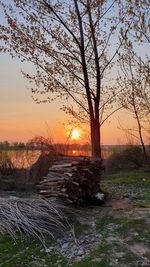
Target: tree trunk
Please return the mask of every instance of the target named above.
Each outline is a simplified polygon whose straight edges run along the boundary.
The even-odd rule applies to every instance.
[[[100,126],[99,121],[95,119],[91,119],[90,128],[91,126],[91,139],[92,153],[92,157],[95,158],[101,158],[101,151],[100,136]]]
[[[137,120],[138,130],[139,135],[141,144],[142,146],[144,156],[146,165],[149,167],[150,163],[149,165],[149,161],[146,149],[143,138],[142,132],[142,128],[140,119],[136,106],[135,101],[135,97],[134,92],[133,90],[133,106],[136,119]],[[132,89],[134,90],[134,88]]]
[[[136,111],[136,116],[138,127],[139,134],[140,140],[142,147],[145,160],[146,165],[149,167],[150,167],[150,165],[146,149],[143,139],[142,132],[142,128],[139,117]]]

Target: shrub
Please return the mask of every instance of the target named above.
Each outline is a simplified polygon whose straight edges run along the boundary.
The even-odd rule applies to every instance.
[[[105,163],[106,169],[106,171],[111,172],[122,170],[126,170],[141,168],[144,164],[143,152],[140,146],[133,146],[129,145],[131,146],[126,146],[123,150],[117,153],[112,154],[106,161]]]

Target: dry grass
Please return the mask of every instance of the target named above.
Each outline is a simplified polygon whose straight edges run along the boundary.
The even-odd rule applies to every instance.
[[[22,234],[23,233],[35,237],[39,239],[43,242],[45,240],[45,236],[49,235],[49,236],[53,238],[55,233],[63,233],[66,227],[67,220],[65,216],[66,210],[67,208],[54,200],[47,200],[36,197],[26,199],[22,198],[12,197],[7,198],[3,197],[5,198],[0,198],[0,234],[8,233],[15,238],[18,236],[18,233]]]

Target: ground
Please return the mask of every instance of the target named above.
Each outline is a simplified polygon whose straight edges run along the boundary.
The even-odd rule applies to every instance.
[[[77,220],[74,224],[74,228],[68,230],[64,236],[54,241],[46,240],[46,248],[39,241],[34,240],[30,237],[18,237],[18,240],[14,240],[10,237],[6,235],[0,236],[0,267],[65,267],[69,266],[76,267],[127,267],[133,266],[135,267],[150,266],[150,243],[149,239],[150,233],[150,177],[150,173],[142,171],[133,171],[131,172],[126,172],[109,175],[102,181],[103,188],[109,192],[109,198],[104,206],[98,207],[82,208],[77,215]]]

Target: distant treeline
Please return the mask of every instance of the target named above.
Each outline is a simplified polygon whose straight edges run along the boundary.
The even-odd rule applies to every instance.
[[[25,149],[34,150],[40,150],[45,147],[47,150],[47,144],[38,145],[27,143],[21,142],[17,142],[11,143],[7,141],[3,141],[5,142],[0,142],[0,150],[27,150]],[[91,145],[89,144],[79,145],[81,144],[51,144],[51,147],[53,147],[53,149],[57,151],[60,150],[71,150],[75,149],[76,150],[89,150],[91,149]]]
[[[5,142],[0,142],[0,150],[24,150],[27,146],[27,144],[23,142],[17,142],[11,143],[7,141],[3,141]]]
[[[40,146],[42,145],[38,145],[21,142],[17,142],[11,143],[8,141],[2,141],[4,142],[0,142],[0,150],[36,150],[47,149],[47,144]],[[59,152],[62,151],[72,150],[83,151],[90,151],[91,149],[91,145],[88,143],[84,144],[51,144],[51,146],[54,150]],[[118,150],[122,150],[128,146],[130,146],[132,145],[102,145],[102,150],[110,150],[114,152],[117,152]],[[146,149],[148,149],[150,145],[146,145]],[[141,147],[139,144],[138,146]],[[138,145],[135,145],[136,146]]]

